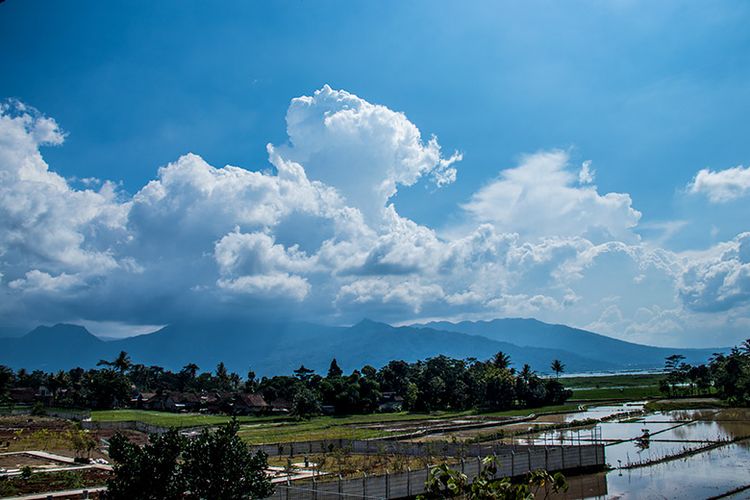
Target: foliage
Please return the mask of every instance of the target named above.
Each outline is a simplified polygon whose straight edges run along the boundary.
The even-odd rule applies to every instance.
[[[293,399],[291,414],[296,417],[302,419],[306,419],[314,415],[319,414],[321,410],[319,401],[313,391],[304,386],[299,388]]]
[[[472,483],[467,476],[459,471],[451,469],[446,463],[432,468],[425,485],[426,494],[418,497],[432,499],[449,498],[461,496],[470,500],[522,500],[533,499],[538,492],[544,488],[545,494],[548,488],[554,492],[566,491],[568,486],[564,476],[560,473],[551,474],[544,470],[539,470],[529,473],[522,482],[514,482],[509,478],[496,479],[497,469],[497,464],[494,457],[486,457],[483,461],[483,467]]]
[[[252,498],[263,498],[272,494],[272,486],[263,471],[267,466],[267,457],[261,453],[253,454],[237,435],[239,424],[234,418],[229,424],[213,432],[206,429],[195,439],[189,441],[173,429],[163,434],[149,436],[149,443],[141,448],[118,433],[110,441],[110,456],[115,463],[112,478],[107,482],[109,499],[151,499],[218,498],[230,500]]]
[[[142,448],[132,443],[121,434],[115,434],[110,441],[109,456],[115,462],[112,478],[107,482],[108,490],[107,498],[113,500],[143,499],[166,500],[182,498],[186,488],[186,481],[178,462],[184,445],[184,439],[173,429],[168,432],[160,435],[153,434],[149,436],[149,442]]]
[[[277,407],[290,408],[293,415],[302,419],[325,412],[339,415],[365,414],[402,408],[420,412],[477,410],[500,411],[512,408],[536,407],[564,402],[572,394],[554,380],[541,378],[526,365],[519,373],[511,365],[511,358],[501,351],[488,360],[456,359],[441,355],[417,362],[391,361],[380,369],[367,365],[346,375],[334,358],[325,377],[302,365],[290,375],[257,378],[253,371],[249,369],[245,381],[220,362],[214,371],[200,373],[197,364],[187,364],[177,372],[136,363],[123,350],[113,361],[101,360],[99,369],[84,370],[80,368],[54,373],[0,370],[0,396],[15,387],[36,391],[42,385],[51,393],[44,403],[60,407],[88,408],[95,410],[127,407],[143,393],[152,392],[165,399],[176,393],[194,406],[233,414],[236,407],[233,403],[241,393],[260,393],[266,402]],[[565,366],[556,360],[561,371]]]
[[[90,459],[91,453],[96,447],[96,441],[91,434],[91,433],[82,429],[76,429],[74,430],[70,430],[66,432],[66,437],[70,443],[70,445],[74,450],[76,459]]]
[[[20,477],[24,480],[29,480],[32,476],[33,472],[31,467],[27,465],[21,468],[21,470]]]
[[[675,354],[666,358],[665,363],[666,378],[660,385],[660,390],[669,396],[682,395],[709,394],[713,391],[721,398],[734,405],[750,406],[750,338],[740,346],[733,348],[727,355],[720,353],[714,354],[708,364],[692,366],[684,362],[684,356]]]
[[[558,379],[559,379],[560,374],[564,372],[565,368],[565,365],[558,359],[554,359],[556,360],[553,360],[550,366],[551,370],[555,373]]]
[[[213,432],[204,429],[199,437],[188,442],[184,452],[182,469],[188,489],[195,498],[218,498],[230,500],[249,498],[264,498],[273,494],[273,489],[264,472],[267,465],[267,456],[262,452],[252,453],[236,434],[240,426],[236,420],[232,420],[229,424]]]
[[[31,411],[31,415],[34,416],[45,416],[47,413],[45,408],[43,404],[39,402],[37,402],[32,406]]]

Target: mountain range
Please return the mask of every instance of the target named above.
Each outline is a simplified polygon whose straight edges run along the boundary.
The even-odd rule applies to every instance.
[[[662,348],[631,343],[563,325],[552,325],[532,319],[510,319],[481,322],[439,322],[397,327],[364,319],[351,327],[326,326],[300,322],[280,324],[231,321],[204,323],[173,323],[153,333],[105,342],[80,325],[59,324],[51,327],[41,326],[19,338],[0,338],[0,363],[13,368],[40,369],[50,371],[75,367],[93,367],[100,359],[112,359],[121,351],[126,351],[134,362],[176,370],[188,363],[195,363],[204,370],[211,370],[222,360],[230,370],[244,374],[250,367],[259,375],[289,374],[302,364],[323,374],[334,356],[343,369],[352,370],[368,364],[379,367],[394,359],[414,361],[442,354],[456,358],[488,359],[499,351],[508,354],[516,368],[527,362],[538,372],[548,372],[552,359],[559,359],[565,363],[567,372],[614,371],[661,368],[665,357],[675,353],[684,355],[689,363],[704,363],[712,353],[727,349],[702,349]]]

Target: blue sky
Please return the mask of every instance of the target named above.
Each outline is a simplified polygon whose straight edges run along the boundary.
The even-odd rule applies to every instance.
[[[0,5],[0,97],[16,99],[55,121],[65,138],[36,140],[48,170],[65,178],[73,199],[86,187],[79,179],[113,180],[111,202],[123,232],[103,239],[92,218],[69,228],[79,251],[111,256],[110,269],[84,276],[69,259],[21,246],[17,234],[3,242],[3,282],[9,311],[0,309],[0,320],[9,326],[43,321],[84,320],[101,329],[161,324],[182,313],[186,290],[201,290],[214,299],[197,303],[207,310],[237,309],[257,300],[258,283],[227,299],[223,294],[249,276],[288,276],[284,284],[261,290],[290,290],[304,281],[309,292],[291,294],[301,317],[344,324],[362,316],[396,322],[446,315],[451,319],[522,315],[569,323],[633,340],[661,344],[714,345],[739,340],[750,325],[744,232],[750,215],[747,178],[750,99],[750,6],[745,2],[464,2],[236,2],[215,6],[202,2],[38,2],[9,0]],[[343,205],[360,211],[373,235],[342,237],[335,218],[275,221],[255,228],[240,216],[225,215],[224,226],[204,233],[188,231],[200,244],[192,257],[212,253],[216,260],[194,284],[176,280],[155,262],[163,258],[129,241],[156,243],[160,224],[171,224],[168,218],[144,222],[128,204],[168,164],[191,152],[216,169],[228,165],[275,174],[265,147],[271,142],[283,158],[302,164],[307,176],[343,193]],[[435,134],[445,161],[457,150],[456,181],[435,184],[431,165],[392,180],[397,189],[371,203],[394,206],[388,229],[361,205],[350,181],[342,181],[360,162],[379,161],[381,151],[360,160],[349,136],[326,137],[328,153],[294,145],[285,120],[292,98],[312,95],[324,85],[403,114],[420,133],[423,145]],[[455,247],[485,223],[500,235],[517,234],[516,247],[548,248],[556,237],[561,257],[535,257],[536,267],[517,269],[508,255],[482,262],[496,271],[497,288],[476,284],[489,269],[473,267],[460,276],[453,261],[431,269],[387,270],[382,264],[366,270],[323,269],[321,245],[327,240],[355,242],[370,250],[385,241],[415,241],[414,232],[393,231],[407,223],[432,231],[440,244]],[[221,266],[217,246],[236,226],[242,235],[264,234],[286,254],[296,243],[315,264],[286,261],[270,273],[258,264],[242,271]],[[631,275],[607,278],[619,285],[610,290],[599,282],[605,259],[572,265],[570,255],[587,256],[582,239],[596,247],[615,243],[627,245],[628,264],[614,260],[618,270],[632,266]],[[175,305],[157,312],[138,302],[117,308],[103,299],[96,314],[84,306],[90,292],[102,298],[115,283]],[[504,193],[527,189],[540,172],[559,181],[532,201],[509,208]],[[595,176],[584,184],[555,175],[565,171],[575,177],[586,160]],[[140,278],[132,282],[111,273],[126,268],[129,261]],[[627,196],[616,208],[603,201],[609,192]],[[537,201],[561,195],[569,201],[557,206]],[[512,179],[500,172],[524,165],[528,168]],[[400,252],[401,259],[422,255],[414,248]],[[31,291],[31,276],[48,280]],[[398,297],[425,296],[419,304]],[[40,218],[23,226],[39,230]],[[56,303],[40,312],[35,303]],[[65,208],[49,207],[60,218]],[[318,208],[304,217],[322,217]],[[658,272],[648,269],[659,258]],[[631,290],[634,281],[647,289]],[[6,182],[10,194],[21,192]],[[573,214],[562,222],[553,216]],[[31,137],[35,125],[24,125]]]

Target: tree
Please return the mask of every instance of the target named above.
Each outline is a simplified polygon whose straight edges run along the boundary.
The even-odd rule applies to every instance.
[[[218,385],[220,390],[228,390],[230,386],[230,377],[227,368],[223,362],[219,362],[216,369],[216,377],[218,381]]]
[[[119,433],[115,434],[110,441],[109,456],[114,462],[113,474],[107,483],[107,498],[111,500],[130,500],[134,498],[148,500],[172,500],[182,499],[187,488],[179,460],[184,444],[184,439],[173,429],[161,435],[153,434],[149,436],[149,442],[141,448]]]
[[[266,455],[261,451],[253,454],[248,447],[237,435],[240,426],[235,418],[230,423],[213,432],[204,429],[199,436],[187,443],[183,457],[182,469],[186,485],[191,494],[191,498],[237,500],[251,498],[264,498],[273,495],[273,486],[264,471],[268,464]]]
[[[667,380],[670,394],[673,394],[676,386],[683,381],[687,374],[688,368],[684,363],[685,356],[678,354],[674,354],[665,358],[665,370],[667,373]]]
[[[559,379],[561,372],[562,374],[565,370],[565,366],[560,360],[556,359],[551,362],[550,368],[555,372],[558,379]]]
[[[97,366],[105,366],[114,368],[122,374],[123,374],[132,366],[132,362],[129,356],[125,351],[121,351],[115,360],[111,361],[101,360],[97,363]]]
[[[487,408],[493,410],[503,410],[511,408],[516,395],[515,390],[515,382],[513,377],[507,369],[500,369],[494,366],[487,370],[485,378],[485,386],[486,390],[482,404]]]
[[[190,441],[182,437],[173,429],[163,434],[149,436],[149,443],[142,448],[130,442],[121,434],[117,434],[110,440],[110,456],[114,462],[113,474],[107,483],[108,489],[107,498],[117,500],[143,499],[147,500],[208,499],[220,499],[235,500],[253,498],[264,498],[273,494],[273,488],[265,473],[268,464],[266,455],[261,452],[253,453],[237,435],[239,424],[234,418],[229,424],[215,431],[204,429],[198,437]]]
[[[12,369],[2,365],[0,365],[0,404],[4,403],[8,397],[9,391],[13,384],[15,380],[15,376]]]
[[[340,377],[343,375],[343,371],[339,366],[336,359],[334,358],[333,358],[330,365],[327,376],[327,378],[335,378]]]
[[[502,369],[508,369],[510,365],[511,361],[510,356],[500,351],[494,355],[493,359],[493,363],[497,368]]]
[[[75,457],[77,461],[83,461],[88,462],[90,458],[92,451],[96,448],[97,442],[88,431],[80,429],[76,429],[67,431],[66,436],[75,452]]]
[[[258,389],[258,381],[256,377],[256,373],[250,368],[247,373],[247,377],[245,382],[244,387],[245,392],[251,393],[255,393]]]
[[[189,363],[184,366],[180,371],[178,376],[180,383],[180,389],[184,391],[188,388],[192,387],[195,383],[197,373],[199,369],[198,365],[194,363]]]
[[[319,401],[315,393],[307,387],[300,386],[294,396],[292,404],[291,414],[299,419],[306,419],[314,415],[319,414],[321,410]]]

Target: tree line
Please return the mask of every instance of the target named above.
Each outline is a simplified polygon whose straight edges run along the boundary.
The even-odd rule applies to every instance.
[[[486,410],[501,410],[516,407],[534,407],[564,402],[571,394],[558,380],[540,377],[526,364],[519,371],[511,367],[511,359],[500,351],[491,360],[456,359],[442,355],[414,362],[392,361],[379,369],[367,365],[346,374],[333,358],[326,374],[319,374],[303,365],[288,375],[259,378],[249,369],[245,377],[229,371],[222,362],[212,371],[201,372],[198,366],[191,363],[177,371],[134,363],[126,352],[122,352],[114,360],[102,360],[95,369],[77,368],[50,373],[39,370],[29,372],[23,369],[16,371],[0,366],[0,402],[10,403],[13,389],[44,387],[47,393],[46,404],[58,407],[105,409],[129,406],[139,392],[159,393],[172,391],[189,394],[217,393],[227,397],[239,394],[260,394],[267,402],[282,401],[296,415],[304,417],[320,413],[351,414],[399,410],[422,411],[479,409]],[[559,374],[565,368],[557,359],[552,367]]]
[[[667,357],[665,363],[666,377],[660,382],[660,390],[666,394],[673,396],[703,394],[713,393],[733,405],[740,406],[750,406],[750,338],[739,345],[732,348],[728,354],[718,353],[714,354],[706,364],[692,365],[684,362],[685,357],[678,354]]]

